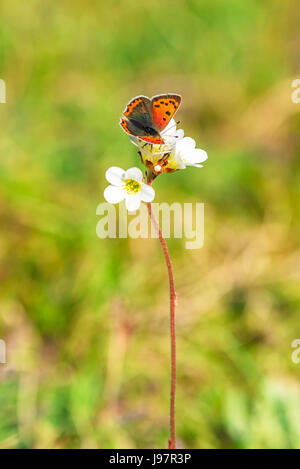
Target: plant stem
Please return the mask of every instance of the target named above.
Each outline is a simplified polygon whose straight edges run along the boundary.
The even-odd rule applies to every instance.
[[[169,449],[176,449],[175,417],[175,406],[176,384],[176,341],[175,318],[176,296],[173,271],[171,261],[166,242],[163,236],[158,223],[153,213],[151,203],[147,203],[149,215],[158,234],[164,255],[168,271],[170,296],[170,328],[171,350],[171,378],[170,401],[170,430]]]

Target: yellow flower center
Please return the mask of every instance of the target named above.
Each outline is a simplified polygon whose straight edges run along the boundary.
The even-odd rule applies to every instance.
[[[128,194],[131,194],[139,192],[141,188],[141,184],[137,181],[132,179],[126,179],[125,182],[125,189]]]

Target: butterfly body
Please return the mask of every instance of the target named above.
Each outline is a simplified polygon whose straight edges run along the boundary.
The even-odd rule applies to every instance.
[[[163,95],[154,96],[151,100],[145,96],[139,96],[133,99],[128,103],[121,119],[120,124],[127,134],[136,137],[148,143],[157,144],[163,144],[164,140],[161,133],[166,127],[176,112],[181,102],[181,96],[176,94],[163,94]]]

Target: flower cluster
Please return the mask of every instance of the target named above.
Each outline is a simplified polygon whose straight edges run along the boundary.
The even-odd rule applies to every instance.
[[[131,142],[138,147],[140,157],[142,162],[147,168],[147,184],[144,183],[143,175],[141,170],[137,168],[131,168],[126,171],[117,167],[112,167],[107,170],[106,174],[106,178],[110,184],[104,191],[104,196],[107,202],[114,204],[120,202],[125,199],[125,204],[128,211],[135,211],[139,208],[141,201],[148,202],[153,201],[155,194],[154,190],[151,186],[153,180],[163,172],[167,173],[179,170],[184,169],[188,166],[202,167],[202,163],[207,159],[207,154],[204,150],[196,148],[196,144],[193,138],[183,136],[185,132],[181,129],[177,129],[177,125],[174,119],[171,119],[169,123],[161,133],[164,144],[156,144],[148,143],[138,137],[130,136]]]

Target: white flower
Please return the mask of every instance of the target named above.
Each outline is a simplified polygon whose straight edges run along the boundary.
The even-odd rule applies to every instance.
[[[143,178],[143,174],[141,170],[135,167],[131,168],[126,171],[118,167],[110,167],[106,172],[106,178],[110,185],[104,190],[104,197],[107,202],[114,204],[118,203],[125,199],[125,204],[128,211],[135,211],[139,208],[141,201],[148,202],[152,202],[155,195],[154,189],[150,186],[142,182]]]
[[[170,170],[184,169],[188,166],[202,167],[203,165],[199,163],[203,163],[208,157],[206,152],[204,150],[196,148],[196,144],[195,140],[189,137],[185,137],[177,141],[174,149],[168,158],[168,162],[167,167]]]
[[[161,133],[161,135],[167,145],[172,146],[177,143],[175,142],[178,140],[184,137],[184,133],[183,129],[177,129],[177,124],[174,118],[172,118],[166,127]]]
[[[202,163],[207,159],[207,154],[204,150],[196,148],[195,140],[189,137],[184,137],[184,133],[183,129],[177,129],[175,120],[171,119],[168,125],[161,133],[161,135],[164,140],[164,144],[150,144],[136,137],[131,137],[132,142],[139,148],[142,162],[153,171],[157,174],[164,172],[172,172],[180,169],[184,169],[188,166],[202,167]]]
[[[180,169],[184,169],[188,166],[202,167],[202,163],[208,158],[207,154],[204,150],[196,148],[196,144],[195,140],[189,137],[183,137],[178,139],[172,147],[168,151],[160,153],[150,153],[148,149],[140,148],[141,159],[144,164],[152,169],[154,173],[159,174],[162,172],[172,172]]]
[[[161,136],[164,140],[164,144],[154,144],[148,143],[138,137],[130,136],[131,141],[138,147],[141,153],[142,160],[145,165],[146,161],[150,162],[154,165],[161,159],[163,155],[172,151],[179,140],[183,138],[184,134],[183,129],[177,129],[176,121],[172,118],[166,127],[162,132],[161,130]]]

